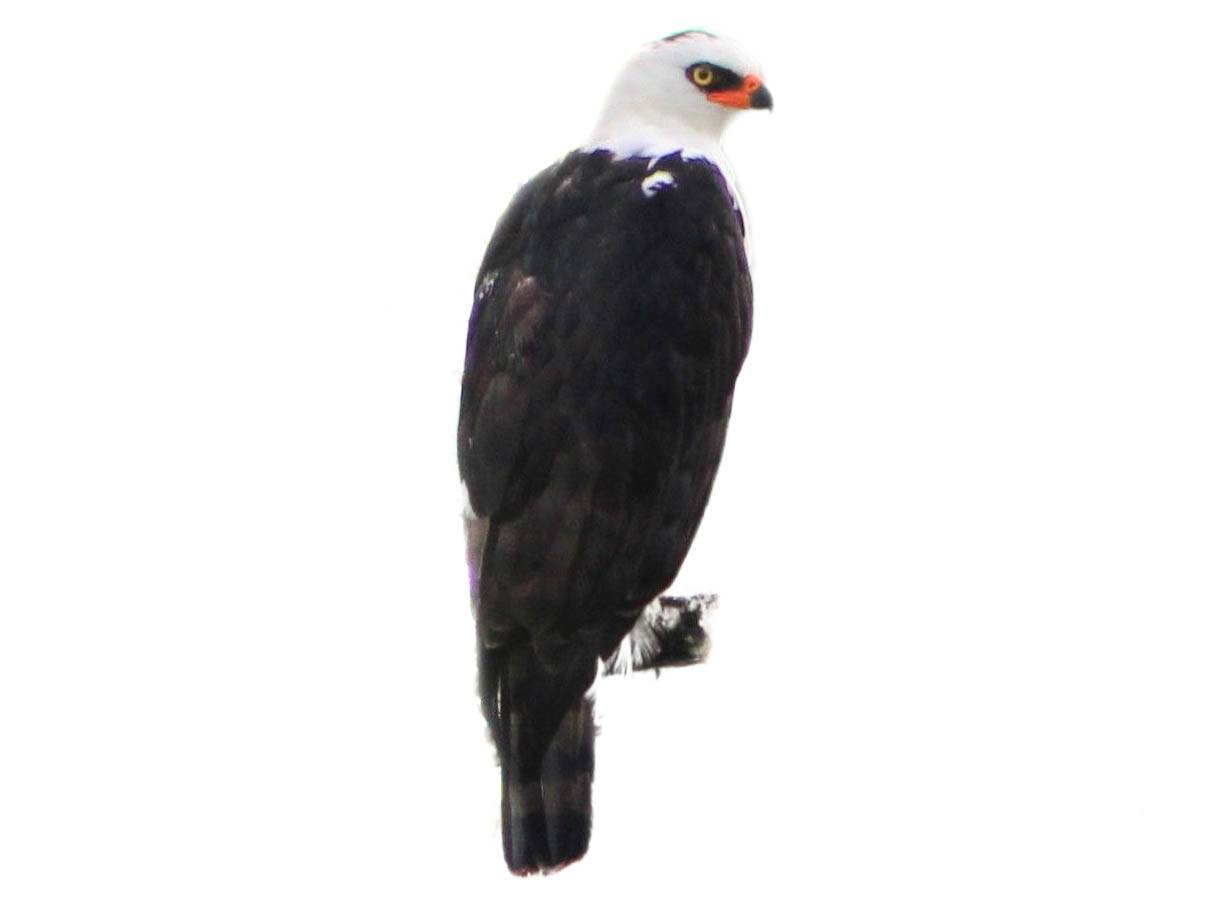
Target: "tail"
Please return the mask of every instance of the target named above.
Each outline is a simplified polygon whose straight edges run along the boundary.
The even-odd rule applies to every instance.
[[[594,768],[594,737],[593,702],[585,694],[594,678],[593,663],[569,673],[548,671],[538,662],[529,643],[494,651],[483,651],[481,658],[482,703],[497,747],[502,773],[501,825],[504,855],[509,869],[518,875],[553,871],[580,859],[588,849],[592,820],[591,792]]]

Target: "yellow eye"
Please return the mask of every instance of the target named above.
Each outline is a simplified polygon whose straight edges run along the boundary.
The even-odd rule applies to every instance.
[[[698,65],[693,68],[691,73],[693,82],[698,86],[704,88],[708,87],[714,82],[715,76],[714,70],[709,65]]]

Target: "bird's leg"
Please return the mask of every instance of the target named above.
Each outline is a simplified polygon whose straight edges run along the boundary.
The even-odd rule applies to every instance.
[[[664,596],[646,606],[632,630],[625,636],[613,655],[604,662],[604,675],[644,670],[694,665],[705,660],[711,646],[707,628],[708,616],[718,605],[718,596],[714,594],[698,594],[688,598]]]

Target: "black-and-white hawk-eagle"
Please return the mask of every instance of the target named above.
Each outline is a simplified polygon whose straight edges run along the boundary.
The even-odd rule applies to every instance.
[[[583,856],[590,840],[595,729],[589,692],[601,660],[611,655],[648,605],[674,579],[696,533],[720,462],[735,384],[750,342],[752,295],[742,210],[719,138],[736,112],[772,106],[758,67],[732,42],[704,32],[686,32],[646,45],[621,71],[590,141],[525,183],[502,216],[480,266],[468,331],[458,431],[459,466],[467,497],[465,512],[471,598],[476,619],[481,703],[502,766],[502,843],[507,864],[516,874],[555,869]]]

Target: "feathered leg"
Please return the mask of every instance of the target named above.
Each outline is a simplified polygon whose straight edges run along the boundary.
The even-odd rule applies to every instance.
[[[653,601],[644,608],[636,622],[604,664],[604,674],[609,675],[651,669],[656,670],[697,664],[705,661],[710,650],[709,619],[718,602],[716,594],[698,594],[688,598],[664,596]]]

